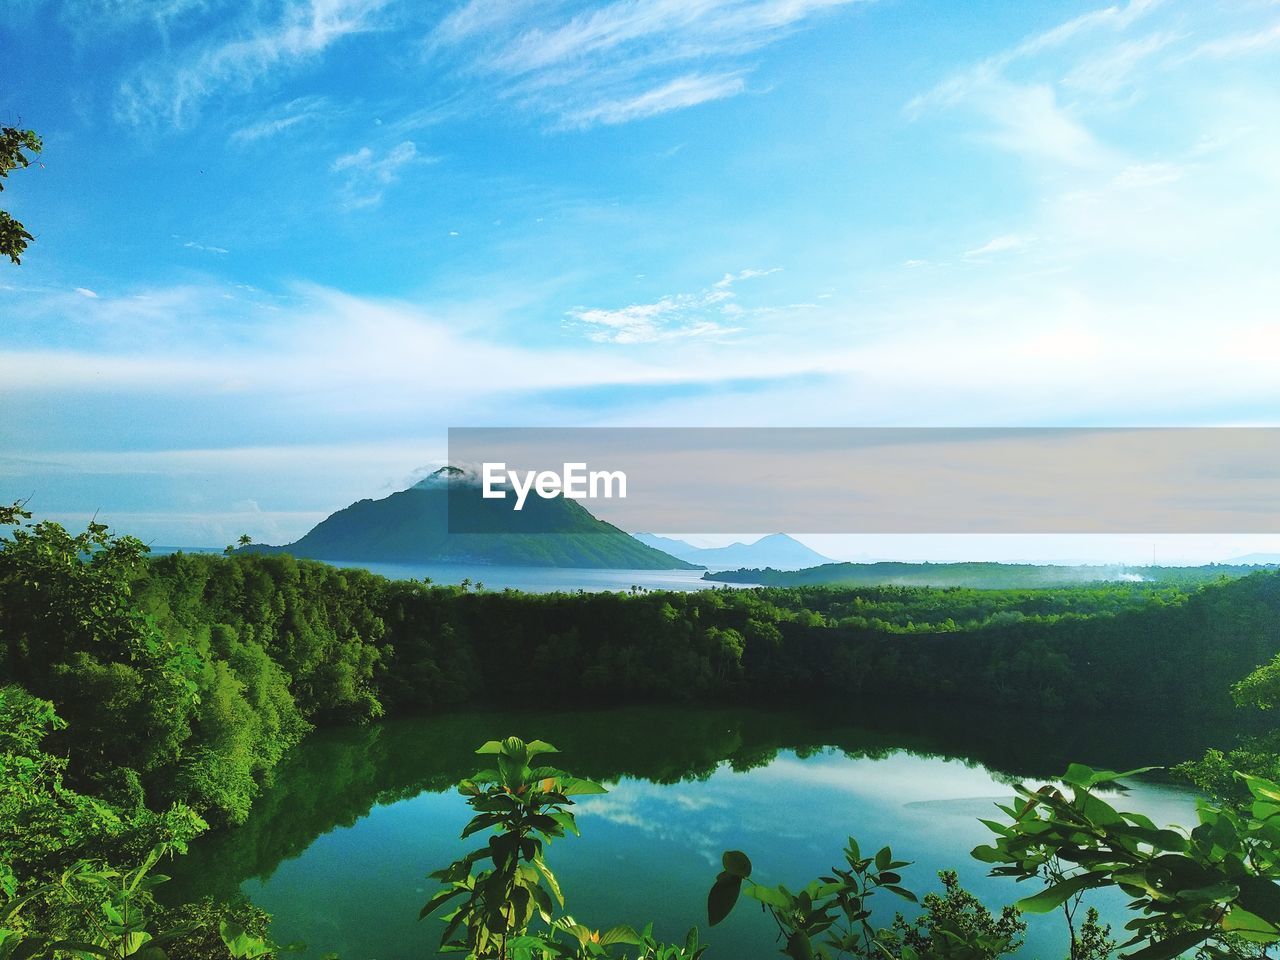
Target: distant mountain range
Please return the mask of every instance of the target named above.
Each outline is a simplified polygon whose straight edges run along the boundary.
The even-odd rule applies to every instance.
[[[1280,565],[1280,553],[1253,553],[1230,559],[1227,563],[1235,565],[1262,565],[1267,566],[1276,565]]]
[[[875,586],[879,585],[982,588],[995,589],[1027,589],[1116,582],[1157,582],[1165,584],[1192,585],[1227,578],[1237,578],[1257,572],[1259,567],[1239,564],[1213,564],[1195,567],[1175,567],[1108,565],[1054,565],[1006,564],[990,562],[932,563],[875,562],[871,563],[834,563],[793,571],[773,569],[744,569],[704,573],[703,579],[717,582],[755,584],[766,586]]]
[[[716,548],[700,548],[681,540],[664,537],[649,533],[639,533],[634,535],[641,543],[686,561],[711,568],[754,567],[793,570],[831,563],[830,559],[818,553],[786,534],[771,534],[749,544],[739,542]]]
[[[241,549],[245,552],[289,554],[298,557],[359,563],[474,564],[622,569],[703,569],[700,565],[683,560],[640,542],[618,528],[595,517],[574,499],[530,497],[520,512],[513,511],[510,500],[482,499],[479,487],[456,468],[446,466],[412,487],[378,500],[361,500],[332,514],[295,543],[279,546],[254,544]],[[449,532],[451,527],[476,532]]]

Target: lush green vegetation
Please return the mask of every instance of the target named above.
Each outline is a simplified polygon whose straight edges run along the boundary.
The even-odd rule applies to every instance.
[[[0,129],[0,192],[4,189],[3,181],[12,170],[29,167],[32,158],[27,153],[38,154],[43,148],[42,139],[33,131],[3,125]],[[8,256],[13,264],[19,264],[26,247],[34,238],[23,224],[6,211],[0,209],[0,256]]]
[[[1128,565],[1045,565],[986,562],[920,563],[883,561],[869,563],[833,562],[798,570],[748,569],[728,570],[704,574],[703,579],[719,582],[785,587],[808,586],[863,586],[886,585],[932,587],[970,587],[988,589],[1036,589],[1069,587],[1111,582],[1152,582],[1186,587],[1248,575],[1270,567],[1248,564],[1214,564],[1192,567]]]
[[[875,928],[869,900],[885,891],[915,902],[915,894],[899,885],[906,862],[895,860],[888,846],[865,858],[851,837],[844,864],[797,892],[751,882],[752,863],[739,851],[728,851],[709,896],[708,912],[713,925],[729,913],[742,892],[764,905],[777,923],[784,954],[793,958],[878,957],[899,960],[940,957],[987,960],[1014,952],[1020,945],[1017,913],[1061,912],[1068,930],[1070,960],[1102,960],[1120,946],[1132,960],[1167,960],[1193,950],[1201,960],[1264,956],[1280,938],[1280,783],[1245,776],[1251,803],[1244,807],[1205,801],[1198,806],[1199,822],[1193,830],[1159,826],[1143,815],[1116,809],[1097,793],[1097,788],[1140,772],[1098,771],[1074,763],[1056,784],[1016,788],[1016,799],[1000,808],[1005,820],[983,821],[995,835],[993,842],[973,849],[973,857],[992,866],[991,874],[1041,887],[995,917],[944,876],[946,895],[926,903],[926,915],[912,924],[898,917],[889,929]],[[1093,910],[1077,917],[1087,892],[1114,887],[1125,893],[1132,918],[1123,928],[1130,936],[1118,944]]]
[[[187,803],[212,822],[243,822],[256,791],[283,754],[313,725],[372,721],[390,711],[434,709],[478,702],[508,702],[532,687],[559,703],[809,697],[817,690],[866,697],[912,696],[1035,707],[1211,714],[1231,710],[1230,684],[1279,652],[1280,576],[1265,574],[1190,590],[1161,585],[1119,584],[1055,591],[807,588],[674,594],[518,594],[396,581],[281,555],[174,555],[147,560],[142,544],[94,525],[78,537],[43,522],[15,528],[0,557],[0,653],[5,679],[56,705],[75,734],[53,733],[51,744],[68,755],[70,784],[128,803]]]
[[[721,923],[744,893],[769,913],[777,927],[780,952],[794,960],[857,958],[864,960],[990,960],[1016,952],[1026,926],[1018,914],[1060,911],[1068,929],[1069,960],[1102,960],[1122,946],[1134,960],[1168,960],[1192,949],[1205,960],[1264,956],[1280,936],[1280,783],[1244,776],[1252,802],[1247,808],[1203,801],[1197,827],[1190,831],[1158,826],[1144,815],[1115,809],[1097,790],[1130,775],[1073,764],[1056,785],[1016,788],[1017,798],[1000,809],[1006,819],[986,822],[995,839],[972,852],[997,875],[1028,883],[1035,890],[996,915],[958,886],[955,873],[942,873],[944,892],[920,897],[905,885],[902,871],[911,866],[886,847],[867,857],[851,837],[841,864],[797,891],[754,882],[751,859],[742,851],[728,850],[706,899],[709,924]],[[431,876],[443,886],[422,908],[422,917],[443,912],[442,944],[469,957],[520,960],[623,957],[651,960],[697,960],[706,949],[692,929],[683,944],[666,945],[626,924],[598,930],[566,913],[566,896],[546,860],[545,845],[577,831],[571,797],[604,789],[534,761],[556,749],[546,742],[513,738],[485,743],[477,752],[495,764],[460,783],[459,789],[475,812],[462,837],[493,830],[485,843]],[[1129,936],[1120,945],[1092,908],[1079,916],[1086,893],[1116,886],[1130,898]],[[886,893],[924,908],[910,921],[899,913],[889,926],[878,925],[874,905]]]
[[[1196,588],[1121,583],[1057,592],[806,588],[671,594],[528,595],[401,582],[278,555],[148,557],[144,545],[94,524],[77,536],[7,508],[0,519],[12,528],[0,552],[0,769],[0,891],[0,957],[156,955],[251,956],[269,952],[261,915],[243,903],[203,903],[167,909],[153,901],[157,865],[210,824],[240,823],[285,753],[314,725],[364,723],[395,711],[428,710],[489,701],[526,702],[532,690],[542,702],[784,699],[824,691],[869,703],[886,696],[945,698],[1027,707],[1211,714],[1229,708],[1231,681],[1280,652],[1280,577],[1268,573]],[[1188,769],[1205,784],[1230,789],[1232,766],[1266,767],[1271,742],[1252,742]],[[1240,702],[1270,705],[1278,699],[1280,667],[1273,663],[1235,688]]]

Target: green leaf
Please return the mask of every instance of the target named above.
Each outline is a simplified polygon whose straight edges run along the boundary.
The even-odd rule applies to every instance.
[[[566,811],[557,811],[548,815],[558,823],[565,832],[571,832],[576,836],[580,836],[574,815]]]
[[[999,847],[988,845],[981,845],[974,848],[971,852],[971,857],[982,862],[994,864],[1007,862],[1007,857]]]
[[[1245,781],[1248,788],[1256,799],[1280,802],[1280,784],[1270,780],[1238,772],[1236,776]]]
[[[725,918],[732,911],[740,894],[742,879],[722,871],[709,891],[707,905],[709,925],[715,926]]]
[[[530,760],[537,755],[549,753],[558,753],[559,751],[551,744],[541,740],[535,739],[527,744],[528,757]]]
[[[467,888],[463,887],[455,887],[457,888],[441,890],[434,895],[422,908],[419,915],[420,920],[425,918],[441,906],[453,898],[468,892]]]
[[[615,944],[640,945],[643,940],[631,926],[621,925],[602,933],[598,942],[603,946],[607,946]]]
[[[1047,913],[1061,905],[1073,896],[1086,888],[1104,885],[1108,875],[1101,872],[1090,872],[1054,884],[1035,895],[1018,901],[1015,906],[1019,911],[1031,913]]]
[[[1230,911],[1224,919],[1222,924],[1224,929],[1255,942],[1270,943],[1280,936],[1280,929],[1260,917],[1240,907],[1236,907]]]
[[[1261,877],[1250,876],[1239,879],[1238,883],[1240,890],[1238,902],[1241,907],[1274,925],[1280,926],[1280,888],[1274,882]]]
[[[604,794],[609,791],[603,786],[595,782],[575,777],[567,777],[562,783],[560,792],[566,796],[598,794]]]
[[[1086,765],[1077,763],[1072,763],[1060,778],[1064,783],[1086,787],[1092,785],[1095,771]]]
[[[1133,953],[1120,955],[1126,960],[1171,960],[1201,943],[1211,935],[1211,930],[1202,929],[1183,932],[1161,941],[1155,942],[1140,950]]]
[[[812,946],[808,936],[804,931],[796,930],[789,937],[783,953],[794,960],[812,960],[813,954]]]
[[[741,879],[745,879],[750,876],[752,869],[751,861],[745,853],[735,850],[724,851],[722,858],[722,862],[725,872]]]
[[[792,899],[779,889],[752,883],[745,889],[745,895],[763,904],[781,909],[789,909],[792,904]]]
[[[532,863],[535,869],[540,873],[558,904],[563,908],[565,903],[563,893],[557,880],[540,855],[533,859]]]
[[[1197,888],[1182,890],[1177,891],[1177,900],[1194,903],[1225,902],[1234,900],[1239,894],[1239,887],[1232,883],[1222,881],[1214,884]]]
[[[690,928],[687,934],[684,946],[687,953],[692,953],[698,948],[699,938],[698,928],[696,926]],[[648,927],[645,934],[648,935]]]

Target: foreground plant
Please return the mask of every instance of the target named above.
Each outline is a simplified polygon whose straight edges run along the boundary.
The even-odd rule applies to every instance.
[[[486,843],[430,876],[445,885],[421,908],[420,919],[458,900],[443,917],[442,949],[464,953],[469,960],[557,960],[633,956],[641,960],[696,960],[703,954],[696,931],[692,929],[683,945],[667,945],[654,940],[650,926],[640,933],[626,924],[602,931],[577,922],[565,912],[565,897],[544,856],[545,845],[570,833],[578,835],[571,796],[606,793],[605,787],[547,765],[531,766],[534,758],[559,751],[547,742],[510,737],[485,743],[476,753],[494,759],[495,766],[459,783],[459,790],[476,813],[462,833],[463,838],[492,829]],[[614,954],[615,947],[639,947],[634,954]]]
[[[881,890],[912,903],[919,903],[916,894],[901,885],[900,870],[910,863],[895,859],[891,847],[883,847],[873,856],[863,856],[857,841],[850,837],[844,851],[845,863],[793,893],[785,885],[767,886],[751,880],[752,864],[742,851],[725,851],[722,870],[708,894],[708,916],[712,926],[721,922],[733,909],[741,894],[760,903],[777,927],[781,953],[794,959],[854,957],[866,960],[918,960],[923,957],[950,960],[990,960],[1018,949],[1025,926],[1012,908],[1005,908],[996,919],[970,894],[959,887],[955,872],[941,872],[946,894],[930,894],[923,899],[924,913],[910,922],[899,913],[890,928],[878,929],[872,923],[872,901]]]
[[[1044,913],[1062,908],[1071,936],[1073,960],[1083,960],[1089,951],[1073,925],[1073,916],[1085,892],[1114,886],[1130,897],[1129,909],[1137,915],[1124,927],[1133,935],[1121,946],[1138,948],[1125,955],[1133,960],[1168,960],[1192,949],[1202,958],[1266,957],[1280,936],[1280,783],[1241,775],[1254,800],[1243,810],[1203,801],[1198,806],[1199,824],[1194,829],[1160,828],[1142,814],[1115,810],[1095,790],[1132,774],[1098,771],[1076,764],[1062,777],[1062,786],[1018,787],[1018,802],[1001,808],[1011,823],[984,822],[996,835],[995,843],[974,849],[975,858],[993,864],[992,875],[1044,882],[1044,889],[1016,904],[1022,911]]]
[[[795,893],[751,881],[752,863],[741,851],[728,851],[708,899],[708,918],[714,926],[727,916],[742,894],[759,902],[777,923],[783,953],[797,960],[857,957],[867,960],[990,960],[1018,949],[1025,926],[1017,914],[1061,911],[1068,930],[1070,960],[1105,960],[1117,946],[1092,906],[1077,920],[1087,892],[1115,887],[1130,898],[1129,940],[1120,945],[1126,960],[1167,960],[1194,951],[1198,960],[1255,960],[1269,957],[1280,940],[1280,783],[1240,774],[1253,799],[1247,807],[1200,802],[1196,828],[1158,827],[1143,814],[1116,810],[1096,790],[1148,769],[1119,773],[1073,764],[1056,784],[1016,788],[1017,800],[999,808],[1010,821],[982,820],[996,835],[995,843],[974,848],[973,857],[994,867],[990,874],[1043,885],[1039,891],[1002,910],[998,918],[958,885],[955,873],[943,872],[945,894],[925,897],[923,914],[911,922],[898,915],[889,928],[878,928],[872,924],[870,899],[882,889],[914,902],[916,895],[900,886],[900,867],[888,846],[865,858],[852,838],[845,852],[846,864]]]
[[[76,792],[65,784],[66,759],[44,751],[43,740],[66,726],[50,703],[13,686],[0,686],[0,960],[93,960],[97,958],[151,960],[194,957],[193,943],[201,940],[211,945],[198,955],[243,960],[273,956],[283,949],[222,915],[220,930],[209,930],[210,923],[192,922],[192,912],[175,920],[157,905],[152,891],[169,878],[154,870],[163,859],[186,852],[188,842],[206,829],[207,824],[187,806],[178,803],[160,814],[144,810],[126,813],[105,802]],[[95,848],[92,857],[79,852]]]

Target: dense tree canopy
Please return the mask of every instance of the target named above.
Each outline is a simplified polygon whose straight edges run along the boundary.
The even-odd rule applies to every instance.
[[[88,901],[60,900],[45,913],[65,936],[101,884],[141,875],[207,823],[241,823],[287,750],[315,725],[368,723],[386,714],[523,700],[530,689],[556,706],[657,702],[782,702],[798,698],[874,703],[879,698],[1004,705],[1042,714],[1061,709],[1206,716],[1232,709],[1231,685],[1239,702],[1268,708],[1278,700],[1280,575],[1268,572],[1207,585],[1115,584],[1045,591],[864,587],[806,587],[671,593],[522,594],[399,581],[283,555],[148,555],[144,544],[94,523],[77,535],[11,506],[0,517],[11,528],[0,546],[0,849],[0,891],[17,904],[47,888],[90,891]],[[187,956],[218,955],[262,919],[242,904],[228,921],[225,907],[197,906],[223,933],[189,941]],[[1269,741],[1205,759],[1192,773],[1205,784],[1230,783],[1230,768],[1247,760],[1274,772],[1274,745]],[[113,873],[104,863],[133,865]]]

